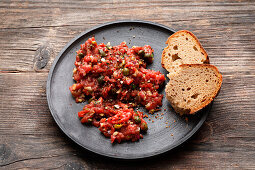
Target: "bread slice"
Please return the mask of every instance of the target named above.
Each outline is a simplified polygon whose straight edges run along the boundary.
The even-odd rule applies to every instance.
[[[175,111],[181,115],[186,114],[193,114],[206,106],[211,103],[218,93],[221,87],[222,81],[222,76],[216,67],[212,65],[208,64],[184,64],[179,66],[179,70],[176,72],[170,75],[170,80],[166,86],[166,96],[168,100],[171,104]]]
[[[164,48],[162,55],[161,61],[162,67],[166,69],[167,71],[171,73],[171,72],[176,71],[176,69],[179,65],[184,64],[209,64],[209,60],[208,56],[206,52],[194,34],[189,31],[185,30],[181,30],[171,35],[165,43],[169,45],[168,46]]]

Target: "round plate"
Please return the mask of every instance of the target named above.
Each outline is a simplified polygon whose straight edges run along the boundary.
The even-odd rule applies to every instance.
[[[194,134],[201,126],[204,122],[211,107],[204,108],[201,112],[189,117],[187,121],[182,117],[175,113],[164,96],[161,109],[162,110],[153,114],[148,117],[152,119],[144,118],[148,123],[149,130],[144,136],[144,138],[136,142],[123,142],[120,144],[111,144],[110,139],[101,134],[98,128],[81,124],[77,114],[83,107],[87,103],[76,103],[68,88],[74,83],[72,77],[76,52],[85,41],[90,37],[95,36],[97,43],[104,43],[111,42],[111,45],[115,46],[126,40],[128,47],[150,45],[154,50],[154,62],[146,68],[158,71],[166,75],[168,73],[161,65],[161,53],[166,45],[165,42],[169,36],[176,31],[162,25],[145,21],[114,21],[116,22],[107,23],[93,28],[81,34],[69,42],[62,50],[56,58],[49,73],[47,84],[47,98],[50,111],[56,122],[65,134],[75,142],[86,149],[102,155],[114,158],[131,159],[144,158],[160,154],[170,150],[180,145]],[[146,115],[147,111],[142,108],[140,108]],[[165,95],[163,87],[161,93]],[[157,119],[154,116],[159,115]],[[167,78],[166,83],[169,81]]]

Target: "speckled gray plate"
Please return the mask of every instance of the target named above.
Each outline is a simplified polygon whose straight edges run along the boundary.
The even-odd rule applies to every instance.
[[[74,82],[72,78],[72,70],[74,66],[76,51],[80,48],[80,44],[84,43],[90,37],[95,36],[97,43],[104,43],[111,42],[111,45],[117,45],[126,40],[128,47],[150,45],[154,50],[154,54],[155,58],[153,63],[147,68],[159,71],[165,75],[168,73],[161,67],[161,54],[163,49],[166,45],[165,42],[169,36],[175,32],[175,31],[165,26],[155,23],[144,21],[116,21],[97,26],[81,34],[69,42],[62,50],[56,58],[49,73],[47,84],[47,98],[50,111],[56,122],[65,134],[75,142],[84,148],[98,154],[114,158],[129,159],[134,159],[150,157],[166,152],[178,146],[191,137],[201,126],[204,122],[211,107],[204,108],[200,113],[190,117],[188,122],[183,118],[174,113],[165,97],[162,102],[163,104],[158,120],[152,115],[148,115],[154,122],[147,120],[149,129],[142,139],[137,142],[124,142],[120,144],[111,144],[109,139],[102,135],[96,127],[82,125],[76,113],[84,107],[85,103],[76,103],[71,94],[69,88]],[[163,87],[161,93],[165,95]],[[141,107],[140,109],[146,113]],[[165,126],[171,126],[168,128]]]

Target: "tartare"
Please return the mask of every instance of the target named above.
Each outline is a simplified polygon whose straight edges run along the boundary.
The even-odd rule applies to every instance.
[[[133,46],[132,48],[128,48],[127,44],[124,42],[117,46],[111,46],[110,43],[104,44],[105,43],[97,44],[94,37],[91,37],[85,42],[77,52],[75,63],[75,67],[73,70],[73,79],[77,82],[69,88],[76,102],[83,102],[87,100],[89,104],[85,105],[82,111],[78,113],[79,118],[81,118],[81,122],[94,125],[107,137],[111,137],[111,142],[132,141],[136,141],[143,137],[141,132],[146,132],[148,128],[143,113],[134,108],[138,106],[143,106],[151,113],[155,112],[162,104],[163,95],[158,93],[160,86],[164,83],[165,79],[164,75],[157,71],[146,69],[146,65],[153,62],[154,56],[153,49],[148,45],[141,47]]]

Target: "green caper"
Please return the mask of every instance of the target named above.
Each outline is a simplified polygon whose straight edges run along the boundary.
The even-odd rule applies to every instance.
[[[91,123],[92,121],[91,117],[90,119],[87,119],[87,123]]]
[[[99,52],[102,57],[105,57],[106,55],[106,53],[101,49],[99,49]]]
[[[145,60],[149,63],[152,63],[154,59],[154,55],[152,52],[151,54],[147,53],[144,55]]]
[[[135,84],[131,84],[131,86],[133,90],[136,89],[136,85]]]
[[[147,53],[143,56],[146,58],[152,57],[151,56],[151,55]]]
[[[140,123],[141,121],[140,117],[138,116],[134,116],[134,120],[136,123]]]
[[[146,55],[145,54],[144,50],[139,50],[138,53],[138,55],[142,56]]]
[[[84,54],[83,53],[79,53],[78,55],[80,59],[84,57]]]
[[[97,79],[99,84],[103,84],[104,82],[104,76],[102,75]]]
[[[147,61],[148,63],[152,63],[154,59],[153,57],[149,57]],[[151,56],[152,56],[152,55],[151,54]]]
[[[119,129],[124,125],[120,124],[114,124],[114,128],[117,129]]]
[[[128,68],[124,68],[123,70],[123,74],[126,76],[130,75],[129,74],[129,69]]]
[[[148,126],[146,122],[144,122],[140,125],[142,126],[140,127],[142,131],[147,131],[148,130]]]

